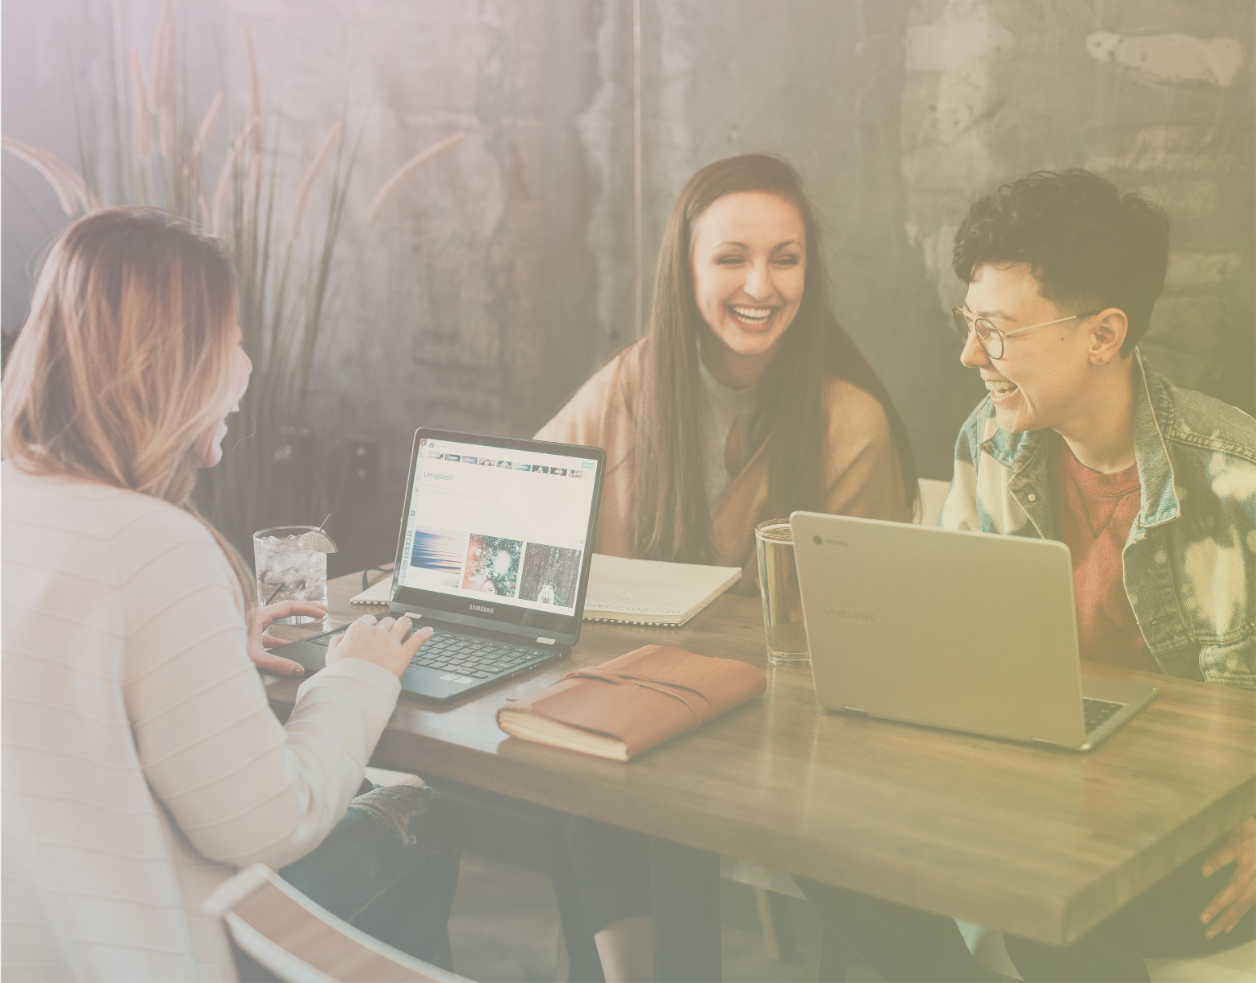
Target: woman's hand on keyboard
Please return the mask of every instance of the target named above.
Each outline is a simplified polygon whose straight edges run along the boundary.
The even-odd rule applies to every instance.
[[[305,672],[301,664],[267,651],[287,644],[286,640],[266,634],[266,630],[278,619],[298,615],[322,619],[327,613],[326,606],[300,601],[285,601],[256,608],[251,612],[248,634],[248,653],[253,662],[264,671],[280,675],[301,676]]]
[[[397,619],[388,617],[378,620],[372,615],[366,615],[352,623],[344,633],[331,637],[326,658],[327,665],[344,658],[356,658],[375,663],[401,678],[417,651],[434,634],[431,627],[420,628],[407,638],[413,624],[407,616]]]

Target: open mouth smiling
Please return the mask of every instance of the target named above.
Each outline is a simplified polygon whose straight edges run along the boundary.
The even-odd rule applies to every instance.
[[[775,307],[758,307],[739,305],[729,305],[728,308],[736,320],[751,326],[761,326],[767,322],[775,311]]]
[[[1006,380],[984,380],[991,401],[997,405],[1011,400],[1019,391],[1018,385]]]

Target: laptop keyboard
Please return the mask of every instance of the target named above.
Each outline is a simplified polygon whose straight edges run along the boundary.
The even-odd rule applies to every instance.
[[[485,679],[511,671],[544,656],[546,653],[525,646],[488,640],[436,630],[433,635],[417,652],[411,665],[478,679]],[[332,635],[310,640],[317,644],[326,646]]]
[[[1127,704],[1106,701],[1089,698],[1083,698],[1083,703],[1085,730],[1088,735],[1123,708]]]

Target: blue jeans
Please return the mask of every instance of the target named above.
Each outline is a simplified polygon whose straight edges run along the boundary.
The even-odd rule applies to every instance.
[[[434,807],[437,792],[429,787],[405,786],[376,786],[353,800],[343,818],[312,853],[278,871],[283,878],[326,910],[384,943],[426,962],[436,962],[446,941],[446,928],[457,885],[460,853],[449,830]]]

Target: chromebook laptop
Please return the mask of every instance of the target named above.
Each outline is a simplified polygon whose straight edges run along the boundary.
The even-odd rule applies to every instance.
[[[875,520],[796,512],[791,519],[804,614],[817,696],[826,708],[876,717],[1076,750],[1089,750],[1120,727],[1154,697],[1158,689],[1145,683],[1081,675],[1070,553],[1061,542],[948,530]]]
[[[565,656],[579,638],[605,466],[605,453],[599,448],[422,429],[415,434],[397,549],[390,606],[391,616],[408,615],[417,627],[434,626],[434,636],[422,646],[401,680],[402,691],[436,700],[453,700]],[[277,652],[300,663],[310,672],[323,668],[328,641],[343,628],[284,646]]]

